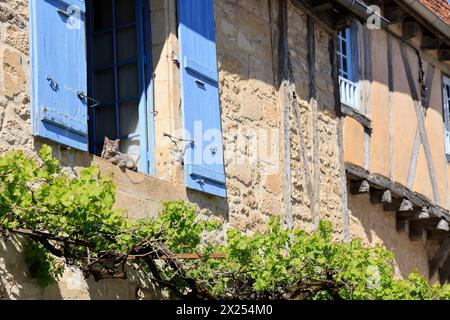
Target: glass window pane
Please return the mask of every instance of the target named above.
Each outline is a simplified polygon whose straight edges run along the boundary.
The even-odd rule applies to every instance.
[[[110,102],[115,100],[114,97],[114,73],[112,69],[96,72],[94,76],[94,90],[95,94],[94,95],[96,100],[102,103]]]
[[[94,52],[94,69],[100,66],[109,65],[113,64],[114,60],[113,55],[113,39],[112,32],[109,32],[95,36],[93,40]]]
[[[132,134],[139,133],[139,109],[138,102],[132,102],[130,103],[123,104],[119,106],[119,116],[120,132],[120,136],[126,136]]]
[[[139,170],[140,150],[140,141],[139,137],[136,137],[136,138],[124,140],[121,140],[120,145],[120,151],[123,153],[130,155],[131,157],[135,162]]]
[[[135,1],[133,0],[116,0],[116,24],[119,25],[127,24],[128,23],[135,22]]]
[[[135,27],[128,27],[130,28],[121,29],[117,30],[117,47],[118,61],[120,62],[132,59],[136,59],[137,53],[136,36],[136,32]]]
[[[112,27],[112,19],[113,15],[112,6],[112,0],[93,0],[93,7],[94,27],[93,25],[94,32],[104,29]]]
[[[119,95],[119,99],[124,99],[132,97],[136,97],[138,94],[138,77],[136,64],[129,64],[118,68],[118,77]]]
[[[347,59],[346,61],[346,59],[343,59],[343,68],[342,68],[345,73],[349,72],[348,71]]]
[[[116,119],[115,106],[110,107],[106,107],[97,109],[95,117],[96,119],[96,142],[100,150],[101,150],[103,146],[104,138],[107,137],[111,139],[117,139],[116,128]]]

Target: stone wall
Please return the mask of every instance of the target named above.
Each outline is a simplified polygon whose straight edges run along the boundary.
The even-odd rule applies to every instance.
[[[263,230],[270,216],[277,215],[284,217],[287,203],[292,203],[293,224],[312,232],[319,217],[329,219],[334,225],[336,239],[344,239],[345,202],[341,185],[340,120],[335,113],[334,90],[329,52],[332,35],[319,25],[314,26],[315,52],[314,66],[308,64],[307,21],[305,13],[290,4],[288,8],[288,42],[303,130],[300,132],[293,104],[289,111],[290,134],[287,140],[284,135],[285,87],[281,84],[279,58],[279,8],[277,0],[215,0],[216,30],[220,96],[225,154],[228,199],[220,199],[185,189],[183,185],[183,167],[177,159],[176,146],[164,137],[164,133],[175,134],[182,125],[180,104],[179,69],[172,59],[178,55],[176,12],[176,0],[153,0],[152,5],[153,60],[155,75],[156,178],[132,172],[124,173],[107,162],[78,151],[64,149],[51,142],[54,152],[68,172],[75,174],[82,168],[93,164],[99,166],[103,173],[113,178],[117,186],[117,208],[125,209],[130,217],[137,218],[156,213],[161,201],[177,199],[185,199],[228,219],[230,224],[244,231]],[[44,142],[31,136],[29,104],[28,9],[26,0],[0,0],[0,152],[13,149],[22,149],[33,155]],[[145,297],[160,298],[164,296],[158,293],[136,273],[127,281],[83,281],[80,271],[68,269],[60,283],[44,290],[40,288],[27,276],[19,240],[0,244],[0,294],[7,298],[114,298],[135,299],[139,287],[147,288],[142,292]],[[287,177],[284,166],[285,140],[290,142],[290,168],[292,193],[288,202],[285,196]],[[317,201],[316,217],[311,214],[309,185],[304,176],[305,170],[310,173],[312,193]],[[316,97],[310,98],[309,88],[311,77],[310,69],[315,74]],[[357,217],[363,207],[352,202],[353,218]],[[353,234],[365,236],[358,230],[353,229]],[[305,141],[305,150],[301,147],[300,138]],[[307,164],[302,161],[304,154]]]
[[[224,135],[229,215],[231,223],[243,230],[263,228],[271,215],[285,215],[284,187],[286,182],[283,163],[284,153],[284,116],[283,89],[278,82],[279,69],[278,62],[278,31],[279,8],[278,1],[265,1],[248,0],[244,1],[219,1],[215,2],[217,45],[220,80],[220,92],[222,112],[222,123]],[[289,5],[288,38],[299,102],[301,106],[303,125],[307,132],[301,132],[306,142],[308,168],[317,170],[319,186],[315,186],[319,201],[318,216],[332,221],[336,229],[338,238],[342,238],[342,210],[339,176],[340,170],[337,123],[334,111],[333,85],[329,52],[329,41],[332,37],[318,26],[316,30],[316,62],[314,68],[317,80],[317,99],[318,111],[313,119],[311,104],[308,97],[308,85],[309,77],[307,65],[306,18],[300,10]],[[291,142],[292,210],[295,225],[312,230],[313,226],[305,180],[301,173],[303,164],[300,160],[296,119],[293,106],[290,110]],[[313,138],[318,140],[318,151],[312,152]],[[316,125],[318,130],[314,137],[312,133]],[[239,139],[234,133],[241,134]]]
[[[185,189],[178,185],[172,183],[171,178],[167,182],[131,172],[124,174],[116,167],[107,162],[79,151],[69,150],[51,142],[32,137],[30,117],[30,72],[28,22],[28,0],[0,0],[0,153],[10,150],[22,150],[34,157],[43,143],[51,144],[55,155],[69,174],[77,174],[79,170],[92,164],[99,166],[104,174],[113,178],[117,186],[116,207],[126,210],[129,217],[137,218],[156,213],[162,201],[185,198]],[[153,285],[145,281],[139,273],[131,271],[127,281],[113,280],[95,282],[92,278],[85,281],[80,270],[68,267],[59,283],[42,290],[27,273],[27,268],[23,259],[21,239],[16,237],[13,241],[0,241],[0,299],[112,299],[163,298],[168,296],[163,292],[154,290]],[[152,1],[153,9],[158,9],[163,13],[167,11],[165,6],[166,1]],[[157,74],[161,75],[160,80],[167,75],[167,71],[154,70]],[[155,43],[155,48],[165,42],[164,38]],[[165,26],[165,19],[154,23]],[[160,29],[157,24],[155,30]]]
[[[352,239],[357,238],[362,240],[365,245],[383,245],[394,253],[394,265],[395,275],[400,278],[407,277],[411,272],[418,271],[427,277],[429,268],[429,253],[435,253],[438,247],[436,241],[411,241],[406,233],[402,230],[397,233],[396,226],[395,212],[390,212],[384,211],[382,204],[375,205],[370,203],[370,196],[367,194],[350,195],[348,203],[350,214],[350,234]]]

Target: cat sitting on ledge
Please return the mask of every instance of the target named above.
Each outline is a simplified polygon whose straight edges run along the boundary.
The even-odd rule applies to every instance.
[[[103,152],[102,150],[101,158],[105,159],[122,169],[126,169],[134,171],[137,171],[137,167],[136,163],[132,158],[132,157],[126,154],[119,152],[120,148],[120,139],[112,140],[105,136],[104,141]]]

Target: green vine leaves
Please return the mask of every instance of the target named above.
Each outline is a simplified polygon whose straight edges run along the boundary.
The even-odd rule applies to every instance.
[[[44,145],[40,152],[40,162],[35,161],[19,150],[0,155],[0,235],[7,239],[12,232],[24,237],[24,258],[31,275],[43,288],[60,280],[65,264],[79,265],[87,277],[92,276],[97,280],[108,278],[126,278],[129,268],[137,268],[162,287],[169,288],[176,298],[219,299],[450,299],[450,285],[429,284],[423,276],[416,272],[405,279],[395,279],[393,267],[394,254],[382,246],[366,247],[357,239],[348,244],[332,240],[333,231],[330,222],[322,221],[317,232],[310,234],[295,228],[293,236],[277,217],[271,218],[266,231],[247,234],[229,227],[225,242],[206,240],[204,235],[221,231],[223,223],[217,219],[202,219],[194,205],[181,201],[164,203],[158,215],[140,220],[128,220],[122,211],[112,209],[115,202],[115,187],[110,179],[102,176],[96,166],[85,169],[74,179],[64,174],[50,147]]]

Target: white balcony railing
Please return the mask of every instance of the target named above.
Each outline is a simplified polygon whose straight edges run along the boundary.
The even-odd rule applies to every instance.
[[[445,142],[446,154],[450,156],[450,132],[448,131],[446,131],[445,136]]]
[[[342,103],[357,110],[360,110],[360,93],[359,84],[353,82],[340,76],[339,78],[340,90],[341,103]]]

